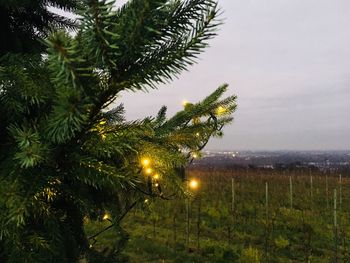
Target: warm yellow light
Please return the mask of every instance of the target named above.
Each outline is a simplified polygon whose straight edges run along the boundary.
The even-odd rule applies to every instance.
[[[196,153],[192,153],[192,157],[195,159],[199,157],[198,156]]]
[[[153,179],[158,180],[160,178],[159,174],[155,174],[154,176],[153,174]]]
[[[191,181],[190,179],[189,186],[191,189],[197,189],[199,185],[199,183],[196,179],[192,179]]]
[[[147,167],[148,166],[149,166],[151,161],[150,160],[149,158],[143,158],[141,161],[142,165]]]
[[[219,115],[220,115],[224,114],[227,110],[225,107],[219,106],[216,110],[216,114]]]
[[[160,185],[157,183],[156,182],[155,187],[158,187]]]
[[[186,100],[184,100],[183,99],[182,104],[184,107],[190,103]]]
[[[146,199],[145,198],[144,203],[148,203],[149,201],[150,200]]]
[[[145,170],[146,174],[151,174],[152,173],[152,169],[150,168],[148,168]]]
[[[105,215],[104,213],[103,220],[109,220],[110,218],[110,216],[106,213]]]
[[[197,131],[196,136],[199,137],[200,135],[199,131],[198,133]]]

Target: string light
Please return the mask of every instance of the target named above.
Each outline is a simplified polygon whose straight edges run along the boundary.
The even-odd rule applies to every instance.
[[[192,153],[192,157],[195,159],[199,158],[198,157],[198,154],[194,153]]]
[[[227,109],[225,107],[220,106],[216,109],[216,113],[217,115],[221,115],[225,113],[226,113]]]
[[[190,103],[186,100],[184,100],[183,99],[182,104],[184,107],[188,105]]]
[[[195,179],[191,179],[189,183],[189,187],[192,189],[197,189],[199,185],[199,182]]]
[[[104,213],[103,220],[109,220],[110,218],[110,216],[106,213],[105,215]]]
[[[153,177],[153,179],[158,180],[160,178],[159,174],[154,174]]]
[[[155,187],[158,187],[160,185],[157,183],[156,182]]]
[[[148,203],[149,201],[150,200],[146,199],[145,198],[144,203]]]
[[[198,133],[197,131],[196,136],[199,137],[200,135],[199,131]]]
[[[150,168],[148,168],[145,170],[146,174],[151,174],[152,173],[152,169]]]
[[[146,167],[149,166],[151,162],[149,158],[143,158],[141,161],[142,165]]]

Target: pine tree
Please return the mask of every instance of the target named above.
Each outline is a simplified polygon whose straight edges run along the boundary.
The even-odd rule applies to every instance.
[[[86,9],[80,11],[82,16],[77,34],[73,36],[64,31],[53,33],[45,40],[47,52],[40,56],[7,56],[2,58],[0,73],[0,262],[76,262],[83,257],[90,262],[102,262],[102,256],[114,262],[116,256],[113,251],[107,255],[100,255],[90,244],[94,241],[89,239],[84,231],[84,220],[97,220],[107,213],[111,221],[114,231],[121,231],[119,224],[127,212],[148,198],[166,198],[170,195],[183,193],[183,170],[200,152],[212,136],[222,136],[222,128],[233,120],[231,116],[236,107],[235,96],[223,97],[228,85],[222,85],[199,103],[186,104],[183,110],[170,117],[166,115],[167,107],[162,107],[156,116],[133,121],[125,121],[123,104],[112,108],[120,91],[134,91],[157,87],[158,83],[166,83],[196,61],[197,55],[207,47],[209,39],[215,36],[219,24],[217,3],[211,0],[132,0],[116,10],[113,2],[89,0]]]
[[[48,34],[52,31],[62,28],[68,28],[72,29],[76,27],[75,21],[49,11],[49,6],[56,7],[68,11],[76,11],[82,4],[80,0],[5,0],[0,0],[0,29],[2,41],[0,43],[0,56],[9,52],[16,53],[34,53],[43,51],[45,47],[39,39],[49,35]]]

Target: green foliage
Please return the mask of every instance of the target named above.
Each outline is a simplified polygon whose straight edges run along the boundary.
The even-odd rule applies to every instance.
[[[101,220],[106,212],[110,215],[111,229],[120,233],[120,222],[133,207],[142,204],[145,198],[163,198],[182,193],[183,178],[180,172],[206,144],[212,136],[221,136],[223,127],[232,121],[231,115],[236,107],[235,96],[223,98],[228,85],[223,85],[202,101],[188,106],[172,117],[166,117],[166,106],[160,110],[157,116],[134,121],[125,121],[123,105],[107,110],[122,90],[143,90],[168,81],[192,64],[197,56],[207,45],[207,41],[214,36],[216,27],[219,23],[216,19],[218,12],[215,2],[210,0],[170,1],[148,1],[132,0],[116,11],[111,2],[91,0],[81,12],[82,16],[76,36],[61,31],[50,34],[45,40],[46,52],[40,55],[28,56],[8,55],[1,58],[0,79],[0,261],[11,262],[76,262],[81,259],[100,262],[102,258],[117,261],[118,248],[125,246],[126,237],[112,249],[102,253],[89,246],[94,243],[94,237],[88,237],[83,226],[86,220]],[[152,173],[141,162],[143,158],[150,158]],[[70,1],[59,1],[59,7],[66,7]]]
[[[278,236],[274,241],[275,244],[278,249],[282,249],[286,248],[289,244],[289,243],[288,239],[283,238],[282,236]]]
[[[252,247],[250,247],[246,249],[243,249],[242,254],[240,260],[240,262],[245,263],[259,263],[261,262],[261,258],[259,250],[256,249]]]
[[[51,6],[68,11],[73,11],[80,7],[83,1],[77,0],[20,0],[2,0],[0,3],[0,31],[2,35],[2,40],[0,44],[0,57],[8,52],[15,53],[36,53],[44,50],[45,46],[41,43],[40,38],[48,35],[53,30],[65,28],[75,29],[76,25],[74,21],[63,16],[51,12],[48,7]]]

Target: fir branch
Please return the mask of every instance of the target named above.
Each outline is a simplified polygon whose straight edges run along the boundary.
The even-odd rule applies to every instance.
[[[171,35],[171,38],[154,46],[150,46],[149,51],[145,53],[137,60],[130,65],[128,70],[126,71],[120,76],[122,84],[121,89],[142,89],[145,85],[154,88],[156,83],[164,83],[168,80],[172,80],[172,76],[176,76],[182,71],[186,69],[188,65],[192,65],[195,61],[195,59],[202,50],[208,46],[207,41],[216,35],[215,31],[220,22],[216,21],[216,17],[218,13],[216,6],[207,10],[208,6],[205,6],[200,20],[196,24],[194,28],[190,29],[179,35],[177,34]]]

